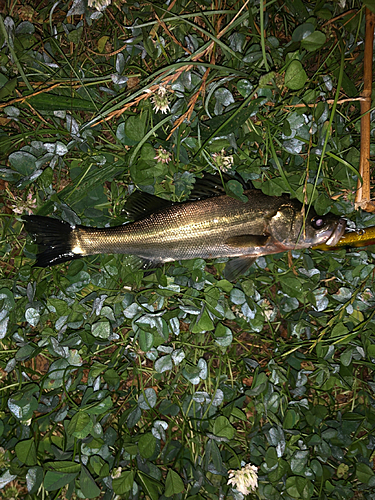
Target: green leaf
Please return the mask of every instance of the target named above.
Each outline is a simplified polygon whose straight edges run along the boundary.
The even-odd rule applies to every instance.
[[[147,114],[148,113],[144,112],[135,116],[131,116],[126,120],[125,125],[124,131],[127,137],[134,141],[139,142],[144,137],[145,133],[145,126],[147,118]]]
[[[301,292],[302,294],[301,284],[300,280],[295,277],[291,276],[284,276],[281,282],[281,285],[283,290],[288,296],[297,298],[301,299]]]
[[[108,36],[101,36],[97,42],[97,47],[99,52],[102,53],[104,50],[106,44],[110,37]]]
[[[290,429],[294,428],[297,423],[299,422],[300,418],[299,414],[294,410],[290,409],[292,410],[287,410],[287,411],[284,418],[283,425],[284,429]]]
[[[58,461],[48,462],[45,465],[49,470],[53,470],[57,472],[70,473],[75,473],[80,471],[81,469],[81,464],[75,462],[67,461]]]
[[[2,288],[0,291],[0,320],[4,319],[15,306],[15,303],[13,295],[11,291],[6,288]]]
[[[361,483],[368,484],[371,479],[372,479],[374,475],[374,471],[367,465],[363,463],[358,463],[356,466],[356,476],[357,478]]]
[[[253,86],[248,80],[242,79],[237,82],[237,88],[238,92],[242,95],[242,97],[246,98],[250,95],[253,90]]]
[[[147,459],[153,457],[151,456],[155,453],[156,445],[156,439],[153,435],[152,433],[145,433],[147,434],[142,434],[138,442],[139,453],[140,453],[142,457]]]
[[[78,44],[81,38],[83,30],[83,26],[79,26],[81,27],[76,28],[69,32],[68,37],[69,42],[71,42],[75,44]]]
[[[292,60],[287,69],[285,74],[285,78],[284,82],[287,87],[292,90],[298,90],[302,88],[305,84],[307,80],[307,75],[300,62],[296,60]]]
[[[245,203],[249,201],[248,200],[247,196],[243,194],[244,189],[240,182],[239,182],[235,180],[231,180],[226,183],[227,194]]]
[[[140,408],[138,407],[136,407],[129,415],[127,421],[127,426],[128,428],[132,428],[137,424],[141,417],[142,413]]]
[[[304,203],[307,199],[307,203],[311,203],[310,202],[315,200],[318,196],[318,191],[315,189],[313,184],[308,183],[306,186],[301,186],[297,189],[295,193],[298,200],[302,203]]]
[[[140,482],[145,493],[149,496],[151,500],[158,500],[160,495],[163,490],[163,487],[160,482],[142,472],[139,469],[137,472],[137,476]]]
[[[230,301],[237,305],[241,305],[245,303],[246,302],[246,298],[244,292],[241,290],[237,288],[233,288],[230,293]]]
[[[98,455],[94,455],[90,457],[90,464],[96,474],[100,477],[105,477],[109,475],[109,465],[103,458]]]
[[[35,349],[32,345],[28,344],[19,349],[16,354],[15,357],[17,361],[23,361],[27,359],[34,353]]]
[[[215,135],[215,131],[218,130],[221,125],[225,124],[218,133],[220,137],[224,137],[231,133],[235,130],[243,125],[246,121],[258,108],[262,99],[263,98],[258,98],[253,100],[249,103],[247,107],[241,110],[235,114],[231,111],[215,117],[209,120],[205,121],[205,127],[208,127],[208,131],[206,128],[202,130],[202,139],[204,140],[208,139],[212,134],[213,138]]]
[[[116,132],[116,136],[119,141],[123,144],[128,146],[132,146],[138,144],[139,140],[133,140],[128,137],[125,132],[125,122],[123,122],[118,125]]]
[[[315,31],[301,41],[301,47],[302,47],[311,52],[317,50],[323,46],[325,44],[326,40],[326,36],[323,32],[319,31]]]
[[[227,293],[230,293],[233,288],[233,284],[225,279],[221,280],[219,280],[216,284],[216,286],[222,290]]]
[[[268,385],[268,379],[265,373],[261,371],[258,375],[254,380],[252,386],[252,388],[246,391],[246,394],[250,396],[256,396],[264,392]]]
[[[233,339],[233,335],[230,329],[222,324],[223,323],[218,323],[217,327],[216,327],[214,335],[215,335],[215,342],[222,347],[227,347],[231,344]]]
[[[109,321],[107,320],[100,320],[92,325],[91,332],[94,337],[104,339],[108,339],[111,333],[112,333],[112,329]]]
[[[224,437],[228,439],[229,440],[233,438],[234,434],[234,429],[227,418],[224,416],[220,416],[215,419],[213,427],[213,432],[216,436],[220,437]]]
[[[308,500],[310,499],[313,493],[313,486],[311,482],[307,479],[303,477],[299,476],[289,476],[286,480],[286,491],[292,498]]]
[[[221,471],[223,468],[223,463],[220,451],[215,441],[211,440],[208,444],[211,446],[206,446],[206,453],[208,452],[211,457],[213,463],[215,468],[217,471]]]
[[[99,107],[96,103],[89,100],[78,97],[74,97],[55,94],[47,92],[42,92],[44,93],[26,97],[26,102],[35,108],[40,111],[50,111],[67,110],[71,111],[73,110],[80,111],[97,112]]]
[[[292,16],[298,20],[299,22],[303,21],[309,16],[309,12],[308,12],[304,1],[302,0],[286,0],[285,3],[286,7]]]
[[[157,401],[157,395],[154,389],[152,388],[146,388],[144,392],[144,393],[140,394],[138,401],[138,404],[141,409],[146,410],[147,410],[154,407]]]
[[[145,161],[150,163],[152,165],[156,164],[155,163],[155,150],[150,143],[146,143],[141,147],[140,154],[141,158]],[[154,167],[156,169],[162,167],[163,170],[163,164],[160,162],[158,162],[162,164]]]
[[[156,360],[154,366],[157,373],[162,373],[170,370],[174,367],[173,366],[171,355],[167,354],[168,355],[163,356]]]
[[[36,494],[43,482],[44,476],[43,468],[38,466],[36,467],[32,467],[28,469],[26,476],[26,481],[28,492],[31,494]]]
[[[24,440],[17,443],[15,447],[15,451],[18,459],[26,465],[31,467],[37,463],[37,454],[34,439],[27,439],[29,440]]]
[[[227,106],[235,102],[232,93],[227,89],[223,87],[221,87],[215,91],[214,95],[217,102],[224,106]]]
[[[102,400],[99,401],[93,405],[85,408],[85,414],[90,415],[100,415],[108,411],[112,406],[112,401],[111,396],[108,396]]]
[[[68,473],[48,471],[47,472],[44,479],[44,486],[47,491],[54,491],[59,489],[65,486],[72,481],[78,476],[78,472],[76,473]]]
[[[184,490],[184,486],[183,482],[181,478],[176,472],[171,469],[170,469],[167,475],[165,486],[166,488],[164,493],[166,497],[170,497],[176,494],[182,493]]]
[[[116,370],[112,369],[114,368],[109,368],[111,369],[106,370],[103,375],[104,380],[106,381],[108,385],[112,387],[116,387],[120,380],[120,377]]]
[[[17,151],[10,154],[8,158],[10,163],[14,170],[25,176],[32,174],[36,168],[36,157],[30,153],[26,151]]]
[[[318,197],[315,200],[314,204],[314,208],[318,214],[324,215],[325,214],[329,211],[332,206],[332,199],[327,196],[327,195],[323,193],[319,193]]]
[[[297,26],[292,35],[292,41],[295,42],[299,42],[303,40],[309,36],[314,32],[315,28],[313,24],[311,23],[304,23],[298,26]]]
[[[18,393],[13,397],[8,399],[8,406],[13,415],[22,422],[26,422],[33,416],[33,412],[37,410],[38,404],[37,400],[29,394],[24,394]]]
[[[374,13],[375,13],[375,1],[373,0],[363,0],[363,4],[370,10]]]
[[[80,488],[86,499],[97,498],[100,494],[100,490],[88,470],[83,466],[81,468],[80,480],[79,478],[80,484]]]
[[[342,322],[338,322],[333,328],[330,335],[331,338],[336,337],[340,337],[345,335],[348,333],[348,329]]]
[[[353,357],[354,349],[351,347],[347,349],[340,355],[340,361],[343,366],[349,366],[351,362]]]
[[[11,79],[0,88],[0,99],[3,99],[11,95],[14,91],[17,85],[17,77]]]
[[[199,317],[198,315],[198,319],[194,326],[192,330],[192,333],[199,333],[205,331],[211,331],[214,329],[214,325],[205,307]]]
[[[89,415],[82,411],[78,411],[73,417],[69,423],[67,433],[79,439],[82,439],[88,436],[93,426],[93,422]]]
[[[290,466],[293,473],[302,475],[305,471],[307,463],[310,453],[308,450],[297,450],[293,455],[290,462]]]
[[[195,385],[199,383],[200,381],[200,376],[199,376],[201,371],[199,367],[187,364],[184,368],[182,373],[185,378],[191,383]]]
[[[151,332],[147,332],[141,329],[140,329],[138,333],[139,342],[141,350],[145,352],[149,351],[153,346],[154,342],[154,337],[152,333]]]
[[[281,196],[283,192],[287,192],[287,189],[284,180],[280,177],[275,177],[277,178],[267,180],[267,181],[261,183],[259,187],[260,187],[263,193],[269,196]]]
[[[132,471],[126,471],[121,473],[120,477],[112,479],[112,487],[114,492],[118,495],[123,495],[128,492],[131,491],[133,485],[134,477],[134,472]]]

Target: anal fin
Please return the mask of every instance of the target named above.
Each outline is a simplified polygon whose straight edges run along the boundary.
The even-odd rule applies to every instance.
[[[224,269],[223,273],[223,277],[229,281],[233,281],[235,279],[239,276],[244,274],[251,266],[255,261],[257,257],[251,256],[243,256],[237,257],[232,259],[228,261]]]

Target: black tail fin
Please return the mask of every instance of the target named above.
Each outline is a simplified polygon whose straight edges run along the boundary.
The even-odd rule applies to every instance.
[[[46,267],[62,263],[80,257],[72,252],[71,235],[73,228],[67,223],[53,218],[34,215],[31,215],[22,217],[26,231],[33,237],[38,246],[39,251],[35,265],[39,267]]]

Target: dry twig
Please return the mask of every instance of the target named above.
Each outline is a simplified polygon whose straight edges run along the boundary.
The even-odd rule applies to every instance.
[[[366,29],[365,38],[364,61],[364,86],[361,95],[364,99],[361,102],[361,137],[359,173],[362,179],[358,179],[355,203],[355,207],[371,212],[375,212],[375,203],[371,201],[370,188],[370,117],[371,103],[372,81],[372,69],[373,47],[375,18],[375,14],[366,7]]]

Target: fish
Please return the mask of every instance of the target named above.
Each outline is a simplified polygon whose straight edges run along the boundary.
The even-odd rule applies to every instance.
[[[227,263],[223,274],[226,279],[233,280],[248,269],[258,257],[293,250],[308,248],[322,244],[335,245],[343,235],[346,225],[346,220],[331,214],[319,215],[311,208],[305,216],[303,205],[299,201],[288,196],[267,196],[260,190],[251,188],[244,182],[243,200],[228,195],[221,179],[214,176],[206,176],[197,180],[188,200],[176,203],[138,190],[131,194],[125,208],[132,221],[118,226],[99,228],[75,225],[54,218],[35,215],[23,216],[24,227],[38,245],[38,251],[35,266],[45,267],[96,254],[129,254],[138,260],[137,266],[145,270],[155,268],[169,262],[199,258],[203,259],[232,258]]]

